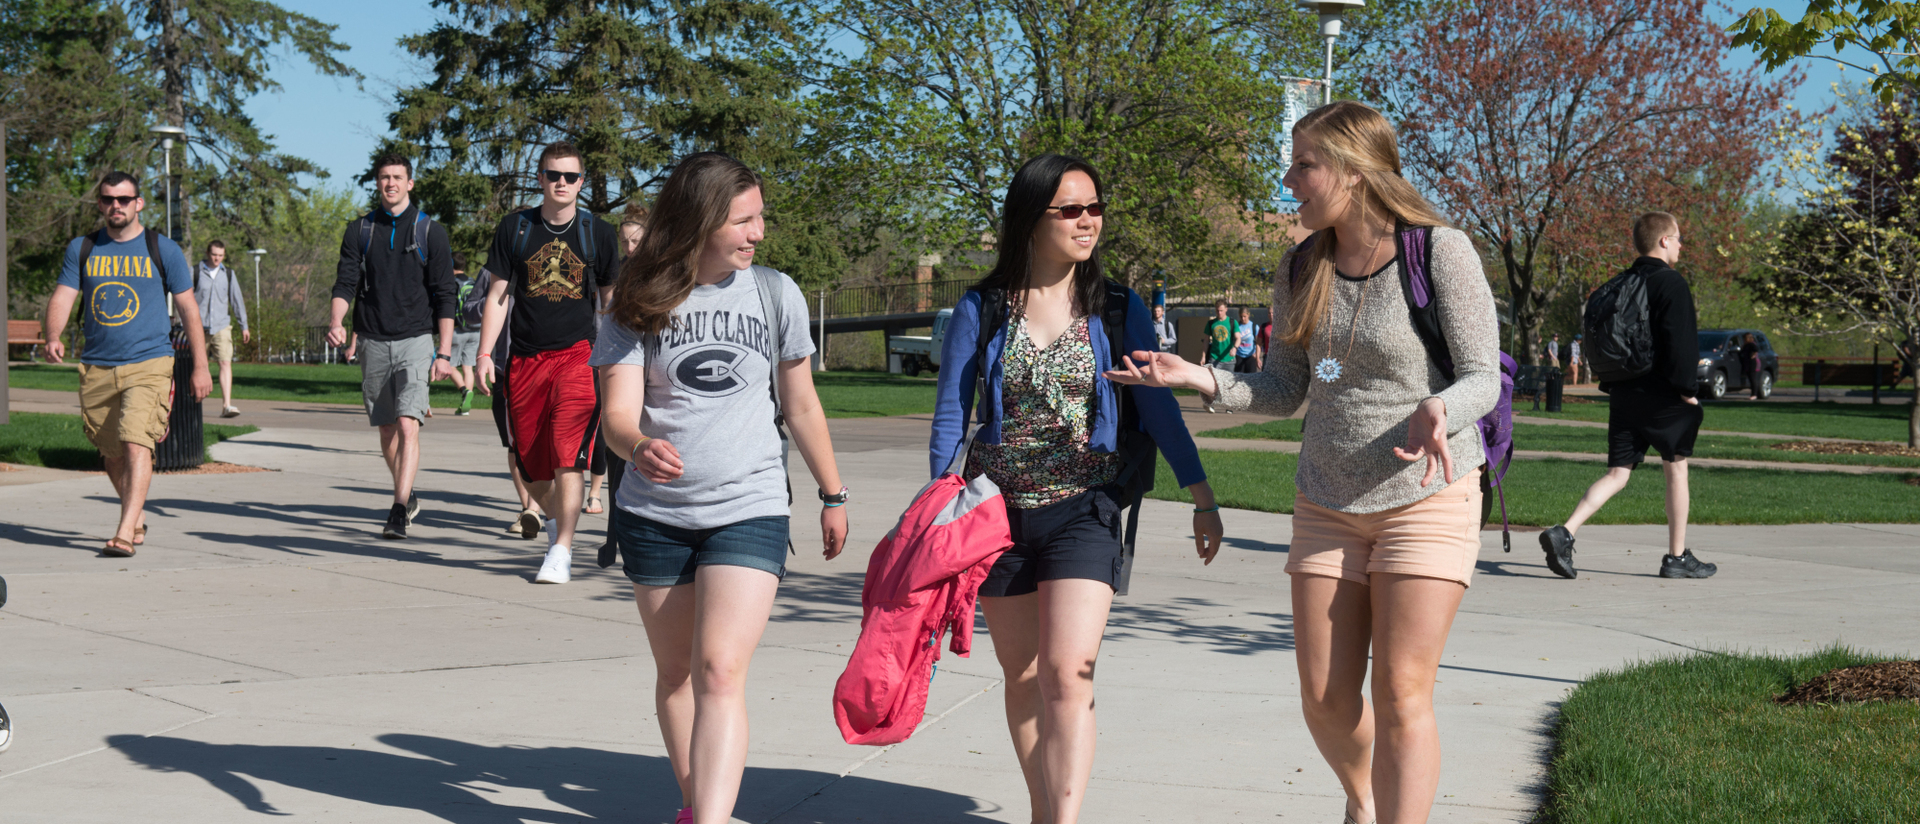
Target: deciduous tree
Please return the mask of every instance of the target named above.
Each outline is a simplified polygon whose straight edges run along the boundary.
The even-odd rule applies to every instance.
[[[1388,61],[1395,70],[1376,75],[1376,89],[1401,120],[1401,147],[1406,164],[1423,187],[1485,247],[1505,280],[1515,327],[1515,355],[1525,363],[1539,360],[1538,330],[1547,307],[1566,284],[1623,266],[1632,253],[1625,240],[1634,213],[1662,209],[1682,216],[1692,248],[1683,267],[1716,267],[1714,248],[1725,244],[1767,157],[1767,140],[1799,75],[1767,80],[1756,69],[1727,68],[1728,35],[1708,17],[1704,0],[1473,0],[1428,23]]]

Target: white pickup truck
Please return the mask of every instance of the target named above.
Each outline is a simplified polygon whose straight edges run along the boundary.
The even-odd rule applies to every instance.
[[[887,341],[889,371],[894,371],[897,357],[897,370],[915,377],[923,371],[937,372],[940,365],[940,356],[947,327],[952,317],[953,309],[941,309],[936,313],[930,336],[890,336]]]

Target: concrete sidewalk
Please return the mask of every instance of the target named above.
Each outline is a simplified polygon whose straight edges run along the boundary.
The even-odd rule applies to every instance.
[[[386,481],[372,432],[353,424],[272,427],[213,448],[216,459],[274,469],[264,474],[164,476],[154,482],[150,541],[133,560],[96,557],[117,509],[104,476],[70,475],[0,488],[0,566],[13,598],[0,615],[0,695],[18,725],[17,744],[0,758],[0,797],[5,821],[241,822],[288,814],[328,822],[670,822],[678,801],[651,713],[652,666],[625,579],[579,556],[571,585],[531,585],[543,547],[500,534],[514,507],[490,419],[437,417],[427,428],[420,495],[426,508],[407,542],[381,541]],[[1708,582],[1656,579],[1663,527],[1592,527],[1582,532],[1579,580],[1552,578],[1531,545],[1503,556],[1492,533],[1450,640],[1437,696],[1446,759],[1435,822],[1526,821],[1537,804],[1546,726],[1561,695],[1591,673],[1642,658],[1714,648],[1805,652],[1837,641],[1880,652],[1912,654],[1920,603],[1920,526],[1826,525],[1764,528],[1695,527],[1693,547],[1723,570]],[[1342,803],[1299,718],[1286,562],[1288,516],[1227,511],[1228,547],[1210,567],[1193,560],[1185,505],[1147,501],[1133,595],[1116,602],[1099,672],[1101,742],[1085,822],[1338,821]],[[910,741],[885,750],[844,745],[833,725],[828,696],[858,633],[860,583],[869,551],[925,479],[924,417],[833,421],[840,466],[854,492],[852,549],[836,562],[821,561],[811,505],[797,508],[796,556],[751,675],[752,754],[737,815],[745,822],[1027,822],[1026,796],[1006,735],[990,635],[979,634],[973,658],[943,658],[923,728]],[[597,545],[604,519],[589,515],[582,545]],[[795,489],[811,488],[797,459]]]

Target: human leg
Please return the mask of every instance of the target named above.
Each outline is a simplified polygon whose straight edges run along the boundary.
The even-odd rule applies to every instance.
[[[695,622],[694,588],[691,584],[672,586],[647,586],[635,584],[633,590],[656,669],[654,697],[658,722],[675,778],[681,792],[681,807],[687,807],[693,804],[690,751],[695,711],[695,705],[691,679]]]
[[[1114,591],[1107,582],[1078,578],[1040,581],[1038,596],[1038,679],[1044,711],[1039,752],[1053,824],[1071,824],[1078,820],[1095,753],[1097,730],[1093,684],[1096,662]]]
[[[1681,556],[1685,550],[1685,542],[1690,506],[1690,495],[1687,458],[1683,457],[1663,462],[1665,477],[1667,484],[1665,504],[1669,530],[1669,542],[1668,555]]]
[[[1324,574],[1294,573],[1291,582],[1297,666],[1300,674],[1303,716],[1317,747],[1347,793],[1347,813],[1362,824],[1373,820],[1375,806],[1372,767],[1375,725],[1371,709],[1362,692],[1367,670],[1372,621],[1369,585]]]
[[[748,719],[745,701],[745,684],[752,655],[766,627],[780,577],[761,570],[729,565],[708,565],[699,567],[694,585],[694,629],[692,649],[692,675],[695,710],[689,748],[695,824],[723,824],[731,820],[747,757]]]
[[[1037,591],[1015,596],[983,597],[979,600],[1005,681],[1004,707],[1013,747],[1029,790],[1031,819],[1036,824],[1050,820],[1050,804],[1039,757],[1043,709],[1038,670],[1039,631],[1039,596]]]
[[[1602,508],[1608,500],[1622,490],[1631,478],[1632,466],[1609,467],[1609,469],[1582,495],[1573,512],[1562,526],[1571,534],[1577,533],[1578,529]]]
[[[388,465],[392,479],[394,503],[405,505],[411,497],[420,459],[419,442],[420,420],[410,417],[401,417],[396,423],[379,426],[383,456]]]
[[[125,443],[121,461],[123,482],[117,485],[121,500],[121,515],[115,537],[130,543],[143,517],[144,506],[153,476],[153,450],[149,447],[134,443]]]
[[[563,468],[556,471],[554,480],[543,485],[549,488],[544,500],[547,513],[551,513],[556,523],[555,543],[571,548],[584,500],[584,472],[575,468]]]
[[[1441,754],[1431,697],[1445,641],[1466,588],[1457,582],[1420,576],[1381,573],[1373,575],[1371,606],[1372,611],[1374,667],[1372,687],[1376,731],[1373,782],[1379,824],[1419,824],[1428,820],[1440,774]]]

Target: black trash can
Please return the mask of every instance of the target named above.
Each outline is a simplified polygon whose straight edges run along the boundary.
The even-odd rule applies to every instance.
[[[1544,377],[1545,389],[1545,411],[1552,413],[1562,412],[1564,380],[1562,371],[1557,368],[1548,368]]]
[[[154,458],[156,471],[191,469],[202,465],[205,457],[202,408],[199,400],[194,397],[192,385],[193,365],[190,341],[182,327],[175,326],[170,334],[175,356],[173,389],[174,393],[167,438],[156,446]]]

